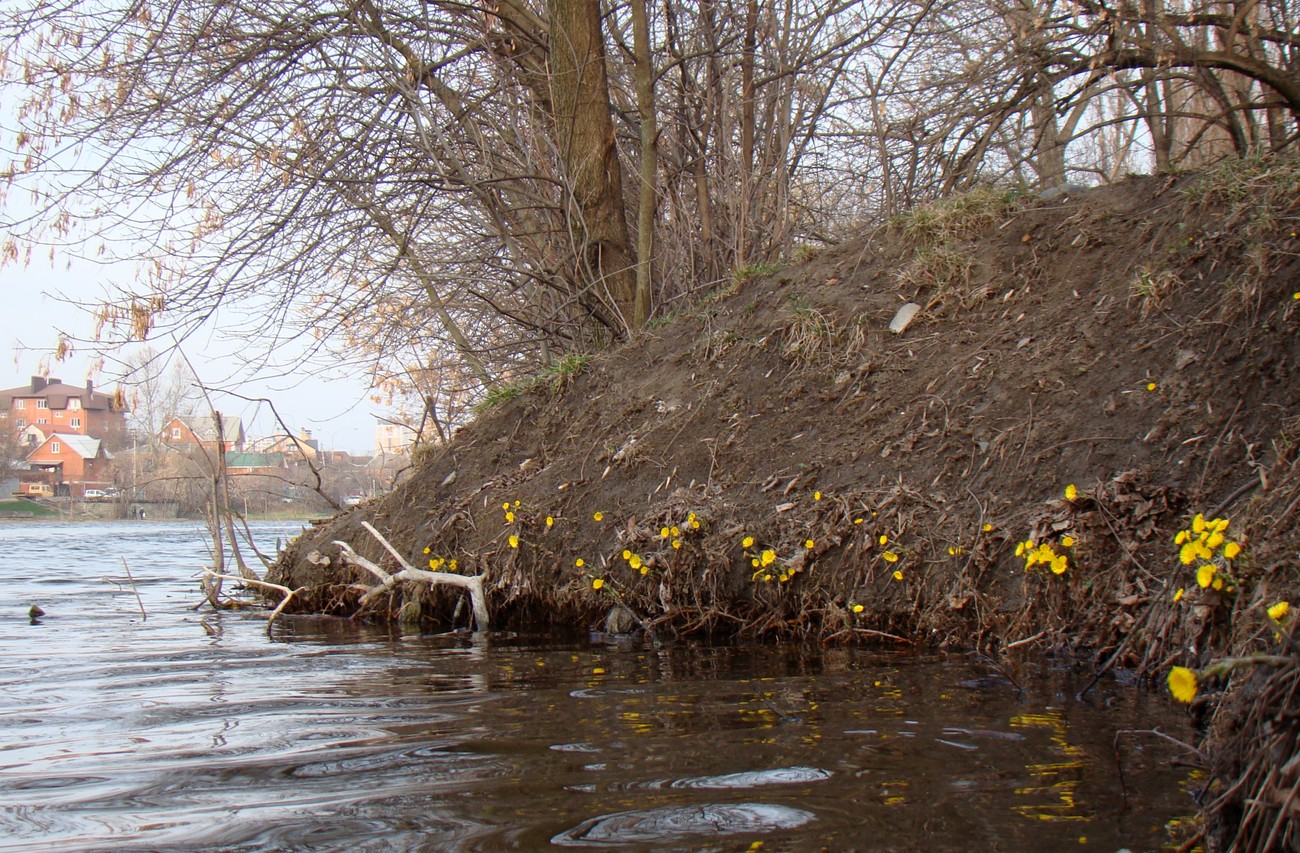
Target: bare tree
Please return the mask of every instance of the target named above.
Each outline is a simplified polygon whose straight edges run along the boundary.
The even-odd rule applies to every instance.
[[[1110,180],[1131,168],[1174,168],[1224,156],[1295,147],[1300,113],[1300,43],[1295,8],[1282,0],[1131,2],[1127,0],[894,0],[869,5],[845,0],[667,0],[498,0],[494,2],[241,0],[16,0],[3,24],[6,85],[23,93],[6,185],[36,193],[37,210],[5,222],[13,236],[0,253],[12,263],[47,241],[143,258],[140,282],[99,308],[95,337],[106,343],[193,332],[216,315],[257,354],[286,348],[368,370],[381,393],[400,385],[421,406],[432,396],[411,377],[437,372],[437,400],[462,401],[566,351],[595,349],[633,333],[652,315],[711,290],[744,268],[778,263],[802,243],[826,241],[924,200],[989,181],[1045,188],[1072,178]]]
[[[152,448],[157,448],[163,428],[173,417],[190,418],[195,414],[201,396],[197,387],[197,381],[182,360],[171,360],[151,346],[147,345],[125,356],[121,365],[123,373],[122,384],[127,388],[130,408],[129,427],[140,443]]]

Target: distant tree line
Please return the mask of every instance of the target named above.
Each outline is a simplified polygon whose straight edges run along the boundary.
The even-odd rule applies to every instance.
[[[328,353],[366,367],[379,394],[405,395],[452,418],[485,390],[566,354],[618,342],[750,269],[763,268],[926,201],[991,181],[1040,188],[1295,149],[1300,118],[1300,14],[1290,0],[880,0],[693,0],[602,2],[595,0],[19,0],[7,4],[3,27],[6,89],[22,98],[7,136],[10,240],[0,253],[17,262],[51,240],[98,254],[143,257],[141,282],[99,306],[96,336],[110,342],[194,330],[219,310],[231,331],[270,348],[293,341],[305,355]]]

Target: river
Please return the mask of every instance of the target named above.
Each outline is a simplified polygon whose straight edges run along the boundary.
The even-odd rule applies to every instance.
[[[1089,675],[1066,662],[1034,655],[1016,663],[1018,689],[977,658],[932,653],[699,644],[422,635],[322,618],[286,617],[270,633],[257,615],[201,608],[196,576],[208,560],[203,527],[187,522],[44,523],[0,522],[3,663],[0,667],[0,850],[529,850],[579,848],[632,850],[1144,850],[1169,844],[1168,824],[1194,811],[1182,750],[1149,730],[1187,739],[1186,716],[1164,695],[1103,679],[1084,702],[1074,697]],[[298,525],[259,523],[256,534],[266,549],[298,532]],[[126,578],[123,557],[135,580],[139,603]],[[47,615],[29,620],[32,603]]]

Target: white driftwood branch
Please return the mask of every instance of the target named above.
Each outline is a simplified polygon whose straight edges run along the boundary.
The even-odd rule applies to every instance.
[[[405,570],[415,570],[415,567],[410,564],[377,530],[373,525],[366,521],[362,521],[361,526],[369,532],[399,563]]]
[[[337,546],[345,560],[369,572],[377,577],[381,583],[388,583],[393,577],[387,572],[374,563],[358,554],[346,543],[340,540],[334,540],[333,544]]]
[[[272,589],[282,593],[283,597],[274,609],[269,613],[267,628],[268,637],[271,632],[271,627],[276,618],[280,615],[298,590],[293,590],[285,586],[269,582],[247,578],[240,576],[219,573],[211,569],[204,569],[205,578],[233,581],[258,588]]]
[[[401,571],[390,574],[373,562],[361,556],[345,542],[334,540],[344,559],[379,578],[380,583],[370,588],[361,599],[363,606],[403,581],[417,581],[435,585],[440,584],[454,586],[468,591],[474,616],[475,631],[490,631],[490,619],[483,586],[484,575],[469,576],[419,569],[412,566],[369,522],[363,522],[363,526],[403,567]]]

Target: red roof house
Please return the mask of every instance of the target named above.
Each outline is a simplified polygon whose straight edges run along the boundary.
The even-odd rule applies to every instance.
[[[120,448],[126,443],[126,404],[122,393],[110,394],[96,391],[92,382],[88,380],[84,387],[67,384],[55,378],[32,377],[29,385],[0,391],[0,428],[16,436],[35,425],[46,437],[54,433],[87,436],[104,441],[111,447]]]
[[[33,472],[40,472],[40,479],[52,485],[56,494],[83,496],[86,488],[106,488],[111,486],[112,482],[109,466],[112,456],[105,448],[101,440],[82,435],[55,433],[47,438],[27,456],[26,460]]]

